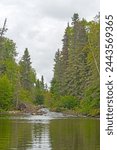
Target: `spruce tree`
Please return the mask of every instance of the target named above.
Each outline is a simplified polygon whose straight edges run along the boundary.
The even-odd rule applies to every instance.
[[[32,88],[34,83],[33,82],[31,78],[32,67],[31,66],[30,56],[27,47],[24,52],[24,54],[22,58],[19,63],[20,67],[20,75],[21,85],[23,88],[27,90],[31,90],[31,88]]]

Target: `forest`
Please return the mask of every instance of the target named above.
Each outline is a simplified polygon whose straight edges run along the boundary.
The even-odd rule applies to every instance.
[[[21,104],[30,105],[42,105],[48,108],[52,111],[63,112],[67,112],[77,114],[89,115],[94,116],[99,115],[100,111],[100,14],[96,15],[92,21],[88,21],[84,18],[80,19],[78,13],[74,13],[71,23],[68,23],[64,33],[62,41],[63,43],[62,49],[58,49],[55,55],[53,71],[53,76],[50,87],[49,89],[47,85],[44,81],[44,78],[42,74],[41,80],[37,78],[35,69],[32,66],[30,54],[28,48],[25,49],[22,58],[17,63],[16,58],[18,55],[15,42],[13,40],[6,37],[5,33],[7,30],[4,23],[3,28],[0,28],[0,112],[4,111],[15,110],[19,109]]]

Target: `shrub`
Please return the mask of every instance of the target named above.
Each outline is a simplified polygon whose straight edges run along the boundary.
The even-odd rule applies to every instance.
[[[6,75],[4,75],[4,76],[0,78],[0,109],[8,110],[11,106],[13,103],[13,92],[12,88],[13,90],[12,85]]]
[[[76,105],[77,107],[78,102],[77,98],[76,98],[72,96],[62,96],[60,100],[60,106],[68,109],[73,109]]]

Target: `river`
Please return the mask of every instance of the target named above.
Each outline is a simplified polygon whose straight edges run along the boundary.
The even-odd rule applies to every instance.
[[[61,113],[58,113],[50,112],[48,110],[47,114],[41,115],[18,115],[20,116],[14,115],[0,115],[0,150],[99,150],[100,148],[100,123],[99,119],[89,118],[81,118],[70,116],[66,116]]]

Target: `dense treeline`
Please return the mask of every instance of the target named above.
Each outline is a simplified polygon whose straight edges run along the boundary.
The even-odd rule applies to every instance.
[[[24,51],[24,53],[19,63],[16,63],[16,56],[18,55],[16,51],[16,47],[15,43],[11,40],[5,37],[4,37],[3,33],[6,31],[5,27],[0,30],[1,34],[0,39],[0,111],[5,110],[14,109],[18,109],[21,104],[23,105],[35,103],[33,104],[43,104],[44,99],[43,94],[45,90],[45,88],[43,76],[41,82],[40,80],[36,78],[36,73],[34,69],[32,68],[31,64],[31,60],[29,52],[27,48]]]
[[[37,79],[35,70],[33,69],[31,64],[31,60],[28,48],[24,49],[24,54],[19,62],[16,62],[17,52],[15,43],[3,35],[6,31],[5,25],[0,31],[0,110],[19,109],[20,104],[43,104],[53,110],[58,111],[67,111],[69,110],[76,113],[95,115],[99,114],[100,94],[100,59],[100,18],[99,13],[92,21],[88,21],[84,19],[79,19],[79,14],[74,14],[72,18],[72,23],[67,25],[62,41],[63,43],[62,50],[58,49],[55,55],[54,74],[53,78],[51,82],[51,86],[50,91],[47,90],[47,86],[44,82],[44,77],[42,76],[41,80]]]
[[[68,22],[68,24],[67,28],[65,30],[64,36],[62,42],[63,40],[63,45],[62,50],[58,49],[55,55],[54,76],[51,83],[51,92],[54,100],[51,101],[50,106],[55,109],[59,111],[67,109],[71,109],[77,112],[87,114],[95,115],[99,113],[99,109],[100,87],[99,82],[100,84],[100,75],[99,71],[100,63],[100,29],[99,14],[95,17],[93,21],[87,21],[84,19],[79,19],[79,15],[78,14],[74,14],[72,20],[71,27]]]

